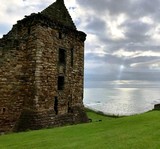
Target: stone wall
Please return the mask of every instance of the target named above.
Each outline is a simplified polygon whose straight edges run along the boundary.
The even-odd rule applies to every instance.
[[[34,50],[36,45],[35,40],[33,36],[28,36],[27,28],[24,27],[22,31],[17,33],[16,26],[14,26],[11,32],[3,38],[0,42],[1,51],[2,55],[1,54],[0,73],[0,111],[1,109],[0,118],[0,132],[3,127],[7,128],[7,131],[13,128],[15,124],[15,123],[19,117],[23,107],[33,107],[34,104],[33,101],[35,89],[34,81],[35,67],[35,62],[34,57],[36,51]]]
[[[83,108],[78,107],[74,107],[72,113],[68,113],[56,115],[55,114],[54,110],[46,110],[42,111],[28,110],[30,109],[23,110],[19,119],[16,123],[15,127],[14,127],[13,131],[17,132],[18,131],[35,130],[43,128],[59,127],[60,126],[69,125],[73,124],[84,123],[88,121],[88,119],[85,112]]]
[[[45,127],[57,126],[82,122],[87,122],[87,117],[83,108],[83,80],[84,58],[84,46],[85,34],[76,30],[69,29],[64,26],[55,23],[49,20],[40,14],[33,14],[27,17],[22,20],[17,22],[17,24],[13,26],[12,30],[0,40],[0,132],[4,132],[31,129],[37,129]]]

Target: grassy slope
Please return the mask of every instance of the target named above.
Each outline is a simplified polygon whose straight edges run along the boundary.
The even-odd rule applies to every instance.
[[[59,128],[49,129],[37,131],[33,131],[22,133],[12,134],[8,135],[0,136],[0,149],[142,149],[146,148],[147,149],[160,149],[160,111],[154,111],[139,115],[127,117],[119,118],[111,118],[96,114],[90,111],[88,113],[89,117],[93,119],[92,123],[76,125],[74,126],[68,126]],[[103,120],[100,123],[99,120]]]

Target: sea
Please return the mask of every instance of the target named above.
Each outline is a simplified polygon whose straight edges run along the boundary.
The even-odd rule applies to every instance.
[[[149,111],[153,109],[155,104],[159,104],[160,102],[160,88],[154,87],[119,87],[115,88],[111,87],[108,87],[104,88],[85,88],[84,93],[84,106],[93,110],[101,112],[105,114],[110,115],[125,116],[138,114],[143,113]]]

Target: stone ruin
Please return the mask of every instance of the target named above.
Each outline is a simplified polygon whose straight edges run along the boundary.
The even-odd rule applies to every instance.
[[[87,122],[88,120],[87,116],[84,110],[83,101],[83,88],[84,66],[84,42],[86,38],[86,33],[77,30],[66,8],[63,0],[58,0],[40,13],[34,13],[17,22],[9,32],[0,39],[0,133],[30,130],[80,123]]]

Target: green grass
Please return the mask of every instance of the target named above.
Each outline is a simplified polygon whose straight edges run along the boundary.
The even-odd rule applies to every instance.
[[[21,133],[17,133],[6,135],[0,136],[0,149],[160,149],[160,111],[153,111],[138,115],[126,117],[118,118],[107,117],[102,115],[97,114],[91,111],[87,111],[88,115],[93,121],[90,123],[56,128],[52,129],[48,129],[36,131],[32,131]]]

